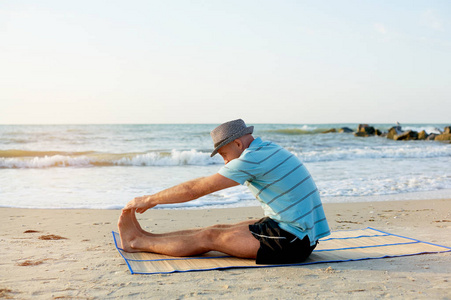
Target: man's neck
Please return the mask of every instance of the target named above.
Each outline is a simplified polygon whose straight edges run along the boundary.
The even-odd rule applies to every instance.
[[[246,150],[254,140],[254,138],[251,134],[247,134],[249,135],[246,135],[240,138],[242,142],[245,147]]]

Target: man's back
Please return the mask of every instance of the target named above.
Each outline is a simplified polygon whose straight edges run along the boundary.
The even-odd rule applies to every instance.
[[[260,202],[267,216],[279,222],[280,227],[302,239],[307,234],[313,246],[319,238],[329,235],[330,231],[325,216],[317,188],[309,172],[295,155],[274,143],[263,141],[257,137],[240,157],[230,162],[219,171],[220,174],[248,187]]]

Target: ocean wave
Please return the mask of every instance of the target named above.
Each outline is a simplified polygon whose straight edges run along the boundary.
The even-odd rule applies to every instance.
[[[202,166],[222,163],[222,159],[218,157],[211,158],[209,153],[194,150],[186,151],[157,152],[139,153],[125,153],[121,154],[111,153],[98,153],[90,151],[84,152],[68,152],[44,151],[2,150],[0,153],[0,168],[40,168],[63,167],[84,167],[95,166],[99,167],[116,166],[169,166],[192,165],[198,165]]]
[[[436,126],[422,126],[406,125],[408,126],[404,126],[401,128],[405,131],[410,130],[418,132],[420,132],[424,130],[427,134],[435,133],[436,134],[440,134],[443,130],[443,128],[440,128]]]
[[[444,175],[429,176],[419,175],[403,175],[395,178],[384,176],[369,179],[367,178],[361,178],[343,179],[328,181],[317,182],[322,197],[336,197],[345,196],[349,197],[362,196],[367,196],[390,195],[406,193],[426,192],[430,191],[445,190],[451,189],[451,177]]]
[[[352,148],[342,149],[338,148],[336,149],[316,150],[305,152],[293,152],[301,161],[308,162],[337,161],[367,159],[382,159],[386,158],[401,159],[409,158],[410,159],[416,158],[420,159],[446,157],[451,157],[451,147],[392,147],[370,148]]]
[[[153,152],[141,154],[130,156],[126,156],[114,161],[114,165],[129,166],[168,166],[191,165],[198,165],[202,166],[222,163],[223,161],[218,157],[211,158],[209,153],[197,151],[198,150],[182,151],[173,150],[170,153],[166,152]]]
[[[185,165],[204,166],[216,164],[223,164],[223,160],[219,155],[211,158],[209,152],[194,150],[185,151],[173,150],[169,152],[160,151],[141,153],[100,153],[92,151],[78,152],[40,151],[8,150],[0,150],[0,168],[40,168],[63,167],[87,167],[94,166],[98,167],[117,166],[178,166]],[[412,159],[416,158],[420,159],[446,157],[451,157],[451,147],[414,146],[410,147],[346,148],[336,148],[320,150],[313,150],[304,152],[298,151],[291,151],[304,162],[319,162],[390,158],[395,159]]]
[[[388,147],[372,148],[366,147],[364,148],[333,149],[309,151],[305,153],[301,152],[295,152],[294,154],[299,157],[302,161],[309,162],[333,161],[348,160],[373,159],[393,158],[396,159],[412,158],[416,158],[420,159],[425,158],[451,157],[451,147]]]

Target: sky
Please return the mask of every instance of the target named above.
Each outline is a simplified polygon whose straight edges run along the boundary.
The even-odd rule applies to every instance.
[[[135,0],[121,1],[1,0],[0,5],[0,124],[219,123],[242,117],[247,123],[396,123],[451,123],[451,1],[364,1],[291,1],[241,0],[169,1]]]

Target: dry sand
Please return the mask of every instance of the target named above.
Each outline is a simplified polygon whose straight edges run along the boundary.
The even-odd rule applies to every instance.
[[[284,267],[179,273],[160,275],[131,275],[124,261],[114,247],[111,232],[116,226],[120,210],[49,210],[0,208],[1,227],[0,240],[0,298],[36,299],[63,299],[67,298],[86,299],[102,298],[169,299],[197,298],[206,299],[297,299],[301,298],[312,299],[368,299],[381,298],[404,299],[451,299],[451,252],[445,253],[352,262],[332,263],[293,267]],[[325,210],[332,230],[365,228],[369,226],[389,232],[451,247],[451,200],[419,200],[407,201],[335,204],[325,204]],[[150,210],[139,217],[144,227],[153,232],[171,231],[191,227],[200,227],[220,223],[231,223],[263,216],[259,207],[245,208],[201,210]]]

